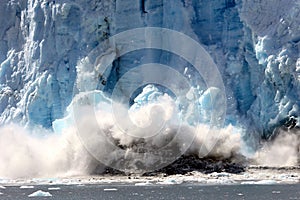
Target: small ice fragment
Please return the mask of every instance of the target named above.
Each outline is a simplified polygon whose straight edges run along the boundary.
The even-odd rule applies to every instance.
[[[236,184],[236,181],[235,181],[231,179],[225,178],[227,179],[223,178],[225,179],[220,178],[216,178],[218,179],[211,179],[207,180],[207,184]]]
[[[19,189],[31,189],[35,187],[33,186],[28,186],[24,185],[19,187],[21,188]]]
[[[41,190],[39,190],[27,196],[30,197],[51,197],[52,196],[49,192],[45,192]]]
[[[6,187],[5,186],[1,186],[0,184],[0,189],[6,189]]]
[[[183,73],[185,76],[188,70],[188,68],[186,66]]]
[[[47,189],[51,191],[52,190],[60,190],[60,187],[52,187]]]
[[[257,184],[261,184],[268,185],[273,184],[277,184],[277,181],[273,180],[260,180],[262,181],[258,181]]]
[[[272,191],[273,194],[280,194],[282,192],[280,191]]]
[[[151,185],[153,184],[148,181],[145,182],[137,183],[135,183],[135,186],[144,186]]]
[[[104,191],[117,191],[119,189],[115,188],[105,188]]]
[[[204,178],[199,178],[198,177],[197,182],[202,183],[207,183],[207,180]]]
[[[4,194],[0,192],[0,195]]]
[[[236,194],[239,196],[243,196],[245,194],[240,193]]]
[[[257,183],[254,181],[244,181],[240,183],[243,185],[253,185]]]
[[[230,174],[225,172],[221,172],[219,173],[215,172],[211,174],[218,177],[229,177],[230,175]]]
[[[240,183],[243,184],[249,184],[254,185],[255,184],[260,185],[264,185],[277,184],[277,181],[273,180],[263,180],[259,181],[245,181]]]
[[[184,182],[181,180],[171,179],[167,179],[162,182],[158,182],[157,184],[168,185],[178,184],[182,184]]]

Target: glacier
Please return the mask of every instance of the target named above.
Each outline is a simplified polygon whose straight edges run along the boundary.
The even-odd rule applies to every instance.
[[[139,65],[155,62],[174,67],[186,77],[195,76],[195,70],[183,59],[166,51],[148,49],[131,52],[119,58],[114,46],[105,43],[109,37],[130,29],[145,27],[159,27],[171,29],[185,34],[199,42],[212,57],[221,75],[225,88],[227,107],[225,123],[244,128],[246,140],[254,146],[262,139],[270,137],[280,127],[293,122],[295,127],[299,127],[300,85],[300,2],[296,0],[275,0],[271,2],[259,0],[213,0],[209,1],[199,0],[125,0],[59,0],[2,0],[0,7],[0,124],[18,123],[28,127],[40,126],[49,129],[61,129],[53,124],[66,116],[68,107],[76,94],[88,91],[103,90],[108,96],[112,95],[114,87],[122,76]],[[195,89],[199,94],[200,105],[209,104],[212,88],[206,88],[202,80],[196,78]],[[106,73],[100,74],[89,61],[97,58],[98,63],[111,63]],[[138,74],[133,74],[128,81],[124,80],[121,88],[129,88],[132,81],[138,80]],[[130,103],[134,104],[134,96]],[[142,87],[136,95],[142,92]]]

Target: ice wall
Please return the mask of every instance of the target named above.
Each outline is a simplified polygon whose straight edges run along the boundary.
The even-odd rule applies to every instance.
[[[270,135],[275,128],[289,121],[293,115],[296,119],[299,115],[300,47],[300,6],[298,0],[253,1],[249,0],[126,0],[62,0],[58,1],[40,0],[17,1],[9,0],[3,0],[0,5],[0,64],[0,123],[5,123],[13,121],[31,125],[41,125],[50,129],[54,120],[63,117],[66,108],[72,99],[73,95],[82,90],[90,90],[98,88],[97,84],[88,84],[99,81],[99,77],[95,74],[93,66],[82,65],[91,51],[99,47],[99,55],[103,55],[103,59],[114,59],[114,52],[110,52],[110,47],[103,45],[103,41],[111,35],[133,28],[150,26],[163,27],[183,32],[201,43],[212,56],[222,75],[227,94],[227,123],[238,124],[248,129],[250,135],[256,138]],[[115,83],[125,72],[139,64],[155,61],[170,65],[175,65],[178,70],[183,73],[184,69],[178,60],[177,56],[158,51],[141,51],[117,59],[112,65],[104,90],[110,92]],[[90,78],[88,82],[85,78],[87,74]]]
[[[76,74],[76,66],[79,59],[84,56],[100,42],[108,36],[115,3],[108,1],[37,1],[33,0],[25,1],[17,1],[3,0],[0,5],[1,20],[0,33],[0,60],[1,64],[0,75],[0,111],[1,115],[0,119],[1,123],[12,121],[35,125],[41,125],[45,127],[51,127],[53,120],[59,118],[63,117],[65,109],[72,99]]]
[[[279,1],[275,1],[271,3],[266,1],[254,1],[243,0],[241,7],[241,18],[247,26],[251,29],[253,37],[254,49],[259,66],[263,68],[261,76],[262,80],[261,85],[254,90],[256,97],[248,112],[248,116],[253,122],[256,128],[266,136],[278,126],[284,124],[290,128],[299,127],[299,118],[300,92],[299,62],[300,54],[300,18],[300,2],[297,0]]]

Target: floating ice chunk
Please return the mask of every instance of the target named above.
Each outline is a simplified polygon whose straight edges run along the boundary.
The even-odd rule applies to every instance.
[[[1,186],[0,184],[0,189],[6,189],[6,187],[5,186]]]
[[[49,192],[45,192],[41,190],[39,190],[27,196],[30,197],[51,197],[52,196]]]
[[[236,181],[235,181],[231,179],[225,178],[219,178],[215,179],[209,179],[207,182],[207,184],[213,184],[211,185],[216,184],[236,184]]]
[[[80,185],[77,185],[77,187],[84,187],[86,185],[82,184],[78,184]]]
[[[186,75],[188,70],[188,67],[185,67],[183,74]]]
[[[240,183],[243,185],[252,185],[256,184],[256,181],[244,181]]]
[[[278,176],[278,179],[283,180],[291,181],[298,182],[299,178],[297,174],[282,174]]]
[[[19,189],[31,189],[35,187],[33,186],[28,186],[24,185],[19,187],[21,188]]]
[[[9,180],[5,179],[1,179],[0,177],[0,184],[4,184],[9,182]]]
[[[199,178],[198,177],[197,182],[205,184],[207,183],[207,179],[203,178]]]
[[[110,192],[117,191],[119,190],[116,188],[105,188],[104,191]]]
[[[154,185],[148,181],[144,182],[138,183],[135,183],[135,186],[143,186]]]
[[[260,185],[264,185],[277,184],[278,182],[274,180],[262,180],[258,181],[247,181],[241,182],[241,184],[245,184],[254,185],[255,184]]]
[[[33,182],[39,185],[46,184],[62,184],[61,181],[63,181],[57,178],[35,178],[31,180],[33,181],[31,182]]]
[[[272,191],[272,194],[280,194],[282,192],[280,191]]]
[[[221,173],[214,172],[210,175],[218,177],[230,177],[230,174],[225,172],[219,172]]]
[[[181,184],[184,182],[181,180],[176,179],[172,178],[169,178],[171,179],[167,179],[161,182],[156,183],[158,184],[167,185]]]
[[[262,181],[257,181],[257,184],[261,184],[268,185],[273,184],[277,184],[278,182],[274,180],[260,180]]]
[[[57,190],[59,190],[62,188],[58,187],[52,187],[47,189],[50,191]]]

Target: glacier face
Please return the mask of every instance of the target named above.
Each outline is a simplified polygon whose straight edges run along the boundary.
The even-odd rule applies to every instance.
[[[76,67],[78,59],[83,56],[93,48],[109,32],[108,19],[114,5],[107,2],[92,2],[80,1],[72,3],[67,1],[63,3],[55,3],[55,1],[6,1],[1,3],[2,22],[1,31],[1,104],[1,122],[14,121],[47,127],[51,127],[53,120],[62,117],[66,108],[69,104],[72,98],[76,74]]]
[[[250,117],[259,129],[267,134],[280,124],[292,121],[288,117],[299,117],[299,111],[300,100],[299,91],[299,66],[300,48],[299,37],[300,33],[299,22],[300,1],[290,1],[276,1],[273,5],[266,2],[260,2],[244,1],[242,5],[242,13],[241,17],[248,25],[251,29],[255,38],[255,51],[258,62],[263,68],[263,81],[260,86],[255,91],[257,97],[248,113]],[[267,10],[263,9],[268,6]],[[299,127],[299,120],[297,123]]]
[[[63,0],[59,1],[39,0],[3,0],[0,6],[0,64],[0,123],[16,122],[32,126],[39,125],[48,128],[52,128],[52,122],[56,119],[62,118],[74,95],[79,92],[99,89],[99,84],[107,93],[111,92],[117,80],[129,70],[141,64],[153,61],[175,66],[182,74],[185,70],[185,61],[179,59],[175,56],[161,51],[137,51],[121,57],[115,60],[116,54],[111,46],[104,44],[106,39],[113,35],[129,29],[149,26],[167,28],[181,32],[200,42],[211,55],[221,73],[226,90],[227,100],[227,122],[245,127],[253,138],[269,136],[275,128],[285,123],[292,116],[296,118],[300,115],[299,111],[300,101],[300,54],[300,4],[298,0],[275,0],[271,2],[260,0],[213,0],[209,1],[199,0],[87,0]],[[98,48],[100,62],[113,62],[109,72],[105,73],[105,78],[96,73],[93,65],[89,65],[88,61],[91,52]]]

